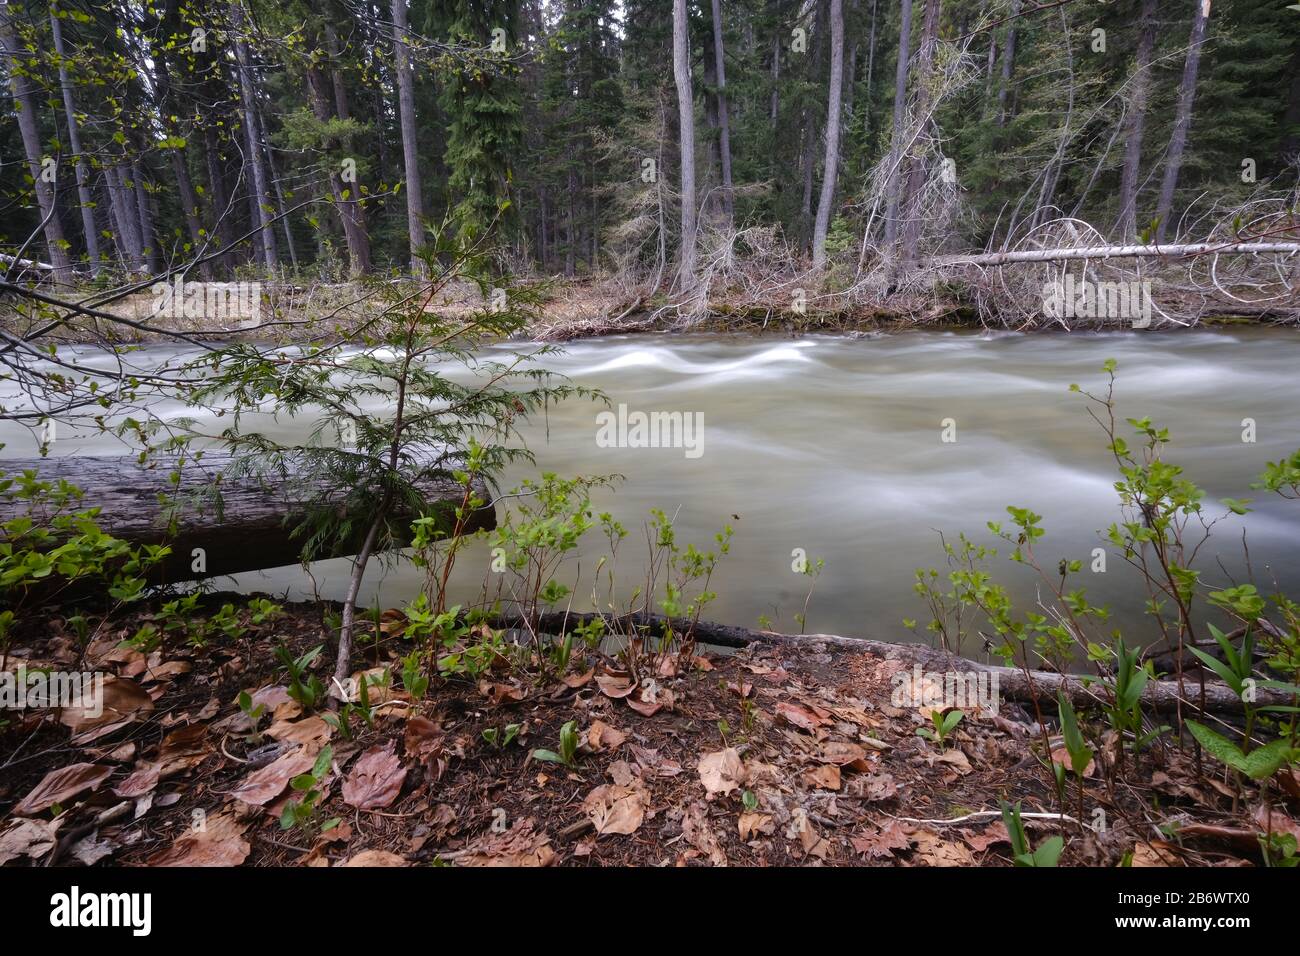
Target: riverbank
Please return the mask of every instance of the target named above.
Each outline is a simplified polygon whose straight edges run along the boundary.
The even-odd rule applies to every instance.
[[[751,334],[874,334],[919,329],[1046,331],[1091,331],[1134,328],[1133,317],[1055,319],[1031,308],[1027,299],[1014,290],[1003,290],[1001,311],[994,318],[987,314],[987,296],[959,283],[865,295],[846,290],[804,290],[795,275],[759,295],[740,289],[703,290],[691,296],[646,293],[613,278],[577,279],[529,279],[519,286],[536,300],[536,313],[521,337],[539,341],[559,342],[617,334],[680,332],[713,332]],[[252,280],[246,283],[261,302],[257,317],[159,309],[161,298],[146,287],[126,295],[92,288],[53,291],[62,301],[79,303],[88,313],[53,306],[36,319],[20,317],[8,303],[0,303],[0,330],[25,338],[58,314],[63,321],[33,342],[68,344],[177,344],[180,336],[196,341],[248,340],[290,345],[355,334],[372,319],[383,295],[403,288],[399,280],[358,283],[296,283]],[[1239,325],[1300,326],[1300,302],[1267,301],[1257,305],[1233,297],[1171,292],[1144,328],[1155,332]],[[481,290],[466,283],[453,283],[427,307],[454,315],[486,308]]]
[[[1019,802],[1029,844],[1040,849],[1062,837],[1061,865],[1249,865],[1261,863],[1257,830],[1300,834],[1300,780],[1292,772],[1264,801],[1257,786],[1232,784],[1214,764],[1198,775],[1191,756],[1161,742],[1129,758],[1122,787],[1110,784],[1104,750],[1060,799],[1040,753],[1046,736],[1056,761],[1068,761],[1053,717],[1040,729],[1030,708],[993,697],[971,707],[940,742],[917,735],[933,723],[929,709],[899,698],[911,668],[904,660],[818,638],[754,645],[726,657],[706,650],[663,654],[633,679],[615,657],[578,651],[568,666],[534,682],[499,660],[477,679],[436,677],[419,699],[400,686],[401,658],[412,648],[401,613],[387,610],[363,635],[355,679],[382,678],[367,691],[368,715],[347,712],[346,733],[324,707],[307,706],[273,650],[284,645],[293,659],[326,642],[323,605],[297,604],[271,623],[253,624],[236,608],[242,632],[196,645],[168,637],[152,649],[121,645],[144,624],[164,622],[157,605],[122,618],[80,652],[68,617],[61,612],[23,622],[10,663],[104,672],[106,710],[94,719],[75,712],[27,711],[0,732],[6,770],[0,781],[0,861],[10,865],[460,865],[696,865],[1003,866],[1014,856],[999,801]],[[284,829],[285,807],[318,793],[314,806]],[[206,599],[197,617],[215,614],[225,595]],[[319,657],[297,677],[327,676]]]

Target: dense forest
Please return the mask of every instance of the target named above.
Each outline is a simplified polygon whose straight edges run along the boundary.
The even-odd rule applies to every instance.
[[[3,251],[66,270],[165,272],[197,260],[205,277],[282,273],[329,280],[417,268],[428,222],[450,217],[463,235],[495,228],[515,273],[656,277],[800,258],[859,276],[865,263],[1011,246],[1050,221],[1112,243],[1206,237],[1267,196],[1256,238],[1279,235],[1276,217],[1294,198],[1300,131],[1300,12],[1279,0],[1133,0],[1032,3],[1015,0],[736,0],[690,3],[679,0],[453,0],[375,5],[339,0],[119,3],[9,1],[0,16],[10,99],[0,129]]]

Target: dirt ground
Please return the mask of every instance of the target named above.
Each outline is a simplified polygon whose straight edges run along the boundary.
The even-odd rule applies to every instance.
[[[90,718],[77,709],[0,712],[0,862],[7,865],[236,866],[438,865],[583,866],[1004,866],[1013,859],[998,801],[1020,801],[1031,842],[1064,836],[1063,865],[1259,865],[1257,834],[1241,822],[1297,833],[1300,786],[1263,804],[1257,791],[1241,793],[1211,767],[1198,777],[1190,759],[1170,744],[1145,751],[1112,786],[1096,768],[1085,774],[1082,811],[1073,781],[1063,808],[1035,746],[1044,736],[1026,709],[1005,700],[996,714],[969,712],[943,747],[915,733],[931,715],[890,703],[901,662],[812,642],[795,648],[757,644],[729,656],[706,649],[645,659],[635,681],[613,658],[592,654],[541,686],[500,667],[478,681],[435,679],[421,702],[394,686],[373,688],[373,726],[357,720],[347,736],[291,699],[271,647],[282,642],[299,655],[326,641],[320,605],[288,605],[288,617],[200,647],[170,641],[148,654],[120,645],[152,612],[146,609],[94,640],[83,656],[65,619],[57,614],[25,622],[5,664],[104,672],[104,714]],[[390,611],[362,643],[355,670],[378,675],[408,651],[399,614]],[[323,797],[308,821],[284,830],[280,818],[326,745],[332,757],[318,784]],[[572,720],[578,735],[572,766],[541,760],[534,750],[561,751],[561,727]],[[264,707],[255,738],[236,700],[242,690]],[[328,648],[313,667],[323,681],[331,670]]]

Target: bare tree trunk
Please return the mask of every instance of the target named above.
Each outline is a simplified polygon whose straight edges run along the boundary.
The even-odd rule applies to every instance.
[[[23,60],[11,17],[10,6],[0,4],[0,43],[8,59],[10,84],[14,98],[19,128],[36,197],[50,264],[54,267],[54,279],[60,283],[71,283],[72,271],[61,221],[59,216],[54,192],[44,178],[41,142],[36,120],[36,98],[26,74],[29,67]]]
[[[395,70],[403,147],[405,187],[412,274],[423,277],[428,273],[418,253],[424,244],[422,194],[418,162],[418,150],[413,85],[406,34],[408,30],[408,14],[405,0],[392,0],[393,36],[395,59]]]
[[[869,129],[872,103],[872,94],[878,20],[877,14],[878,8],[878,0],[872,0],[871,17],[871,23],[866,70],[863,102],[864,114],[864,121],[863,126],[864,132]]]
[[[825,247],[836,183],[841,122],[841,102],[843,82],[843,63],[844,29],[843,0],[830,0],[831,44],[831,66],[827,118],[826,147],[822,185],[814,228],[812,251],[814,270],[820,270],[825,264]]]
[[[230,17],[234,34],[234,45],[238,70],[245,139],[245,161],[251,169],[250,211],[253,226],[258,228],[260,250],[263,264],[269,272],[278,269],[278,257],[271,216],[267,210],[270,199],[266,172],[259,140],[254,79],[250,67],[247,46],[242,34],[244,23],[242,0],[235,0],[230,5]]]
[[[921,232],[923,193],[927,176],[926,161],[926,138],[918,134],[914,155],[909,165],[904,204],[903,242],[902,261],[906,264],[914,259]],[[923,31],[916,61],[917,87],[916,123],[927,125],[931,104],[929,76],[933,67],[942,0],[927,0]]]
[[[98,231],[95,224],[93,193],[90,186],[88,165],[83,154],[72,89],[66,65],[66,53],[62,35],[61,18],[57,15],[55,2],[50,4],[50,16],[54,47],[59,60],[58,72],[68,131],[69,145],[74,156],[78,197],[86,250],[92,275],[98,275],[101,269]]]
[[[804,134],[800,162],[802,181],[802,193],[800,215],[800,248],[807,253],[811,250],[813,227],[812,195],[816,168],[816,147],[818,139],[818,115],[805,103],[802,113]],[[823,56],[826,46],[825,40],[826,0],[816,0],[813,26],[814,48],[809,59],[808,81],[814,88],[819,82]]]
[[[893,126],[887,172],[888,199],[885,228],[885,247],[892,247],[898,235],[898,214],[902,188],[901,166],[902,148],[906,132],[904,128],[909,68],[912,0],[901,0],[901,16],[899,46],[896,71],[896,84],[893,111]]]
[[[997,123],[998,127],[1004,126],[1009,117],[1008,104],[1014,67],[1016,43],[1016,25],[1021,5],[1019,0],[1011,0],[1011,19],[1007,29],[1007,38],[1004,45],[1001,78],[998,95],[998,110]]]
[[[225,168],[222,161],[219,133],[209,124],[204,124],[204,155],[214,228],[223,254],[222,259],[228,269],[233,266],[235,251],[232,247],[233,232],[230,217],[230,196],[227,186]]]
[[[773,38],[771,56],[771,90],[769,110],[769,119],[774,126],[778,117],[780,100],[779,91],[781,47],[781,38],[779,30]]]
[[[137,160],[130,165],[143,252],[150,271],[156,273],[161,271],[161,260],[159,247],[141,162]]]
[[[1158,243],[1164,241],[1172,211],[1172,207],[1191,121],[1201,50],[1205,39],[1212,0],[1199,0],[1193,18],[1190,41],[1179,91],[1175,123],[1171,136],[1156,214],[1157,218],[1156,237]],[[1300,75],[1293,75],[1292,84],[1293,96],[1300,87]],[[1300,120],[1300,109],[1296,109],[1292,120]]]
[[[681,177],[680,194],[681,211],[679,285],[686,291],[695,286],[697,217],[695,179],[694,114],[686,0],[673,0],[673,65],[678,104]]]
[[[140,271],[144,269],[143,247],[134,199],[125,187],[121,161],[106,168],[105,174],[115,226],[114,237],[124,268],[128,271]]]
[[[721,0],[712,0],[712,11],[717,97],[717,109],[720,134],[720,143],[722,186],[722,207],[725,213],[727,227],[731,226],[734,214],[732,168],[728,107],[726,88],[724,45],[721,9]]]
[[[1151,64],[1155,39],[1156,0],[1142,0],[1139,24],[1139,39],[1136,56],[1133,89],[1126,126],[1126,149],[1120,187],[1120,210],[1116,228],[1118,236],[1125,240],[1133,238],[1136,232],[1136,211],[1142,147],[1151,81]]]

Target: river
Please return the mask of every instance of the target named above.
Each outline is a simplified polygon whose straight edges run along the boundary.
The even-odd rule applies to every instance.
[[[597,405],[567,402],[524,428],[540,472],[625,475],[616,490],[596,492],[596,508],[610,511],[640,538],[644,519],[655,506],[675,515],[679,541],[707,546],[724,522],[736,529],[732,547],[712,584],[718,595],[708,617],[754,627],[764,614],[777,629],[794,630],[810,579],[794,572],[795,548],[826,563],[811,601],[807,630],[884,639],[908,639],[902,618],[927,619],[912,586],[915,567],[943,567],[939,533],[992,543],[985,522],[1006,519],[1006,505],[1027,506],[1045,517],[1037,553],[1051,567],[1062,557],[1086,562],[1079,582],[1095,600],[1110,603],[1127,633],[1140,617],[1142,594],[1134,578],[1113,554],[1103,574],[1088,570],[1102,530],[1117,518],[1114,463],[1082,397],[1067,387],[1104,388],[1103,360],[1117,359],[1120,417],[1148,415],[1174,436],[1165,454],[1206,490],[1210,511],[1219,497],[1255,497],[1254,513],[1220,523],[1197,561],[1207,583],[1222,584],[1243,572],[1241,535],[1246,528],[1255,582],[1300,592],[1300,505],[1248,489],[1265,465],[1300,447],[1300,336],[1293,331],[1250,328],[1223,332],[1056,334],[913,332],[877,336],[737,337],[714,335],[643,335],[578,341],[547,361],[548,368],[602,391],[628,412],[678,411],[702,418],[701,440],[691,448],[601,447]],[[417,593],[421,575],[408,565],[374,569],[364,602],[395,605]],[[236,586],[295,597],[310,596],[313,585],[299,568],[239,575]],[[455,584],[461,598],[477,590],[489,559],[485,545],[467,550]],[[315,585],[324,596],[339,597],[344,587],[344,561],[316,564]],[[992,566],[1022,602],[1035,599],[1029,576],[1001,557]],[[0,424],[1,457],[34,454],[27,434]],[[119,449],[104,438],[61,439],[58,453],[109,453]],[[644,577],[630,556],[645,552],[631,541],[620,562],[627,592]],[[603,545],[595,534],[567,575],[594,569]],[[283,438],[305,435],[307,423],[279,422],[274,429]],[[503,479],[507,487],[535,471],[518,467]],[[1244,419],[1254,420],[1255,441],[1242,441]]]

